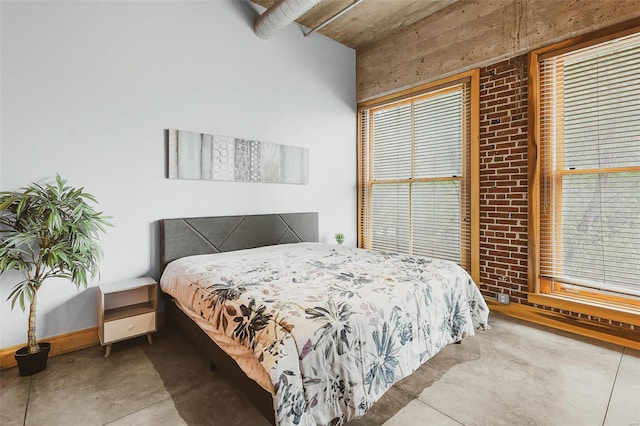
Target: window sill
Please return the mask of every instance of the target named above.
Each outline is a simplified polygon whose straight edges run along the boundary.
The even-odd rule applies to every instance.
[[[528,301],[533,304],[556,308],[568,311],[629,324],[640,326],[640,309],[636,309],[629,307],[619,307],[608,304],[595,302],[567,296],[561,296],[548,294],[530,293],[528,296]]]
[[[636,331],[610,325],[607,323],[601,323],[582,319],[566,314],[561,314],[540,308],[536,308],[526,305],[515,303],[508,305],[499,304],[493,300],[487,299],[487,303],[491,311],[504,314],[511,317],[520,319],[528,322],[542,325],[578,335],[584,336],[605,342],[623,346],[636,350],[640,350],[640,334]]]

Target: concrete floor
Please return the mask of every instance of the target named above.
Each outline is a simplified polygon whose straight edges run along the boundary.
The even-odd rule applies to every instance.
[[[555,425],[570,426],[605,425],[640,426],[640,352],[579,337],[492,314],[490,331],[482,332],[460,345],[450,345],[412,375],[389,390],[364,418],[351,422],[350,426],[375,425]],[[31,377],[19,377],[16,368],[0,372],[0,422],[2,426],[27,425],[267,425],[267,423],[242,395],[216,371],[210,371],[208,363],[179,331],[170,329],[160,333],[153,345],[147,345],[145,337],[114,345],[111,358],[103,359],[104,350],[98,347],[51,358],[45,371]]]

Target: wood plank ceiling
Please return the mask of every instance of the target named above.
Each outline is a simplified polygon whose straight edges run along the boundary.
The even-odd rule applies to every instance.
[[[365,48],[413,23],[422,19],[457,1],[455,0],[364,0],[352,9],[318,31],[320,33],[340,43],[355,49]],[[297,20],[298,23],[310,29],[315,28],[354,2],[354,0],[323,0]],[[274,4],[277,0],[251,0],[255,3],[267,8]]]

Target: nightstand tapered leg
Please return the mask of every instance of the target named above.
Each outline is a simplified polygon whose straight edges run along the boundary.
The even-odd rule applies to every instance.
[[[147,337],[149,344],[153,344],[152,336],[151,334],[147,334]]]
[[[111,351],[112,345],[110,344],[109,343],[106,347],[105,358],[109,357],[111,353]]]

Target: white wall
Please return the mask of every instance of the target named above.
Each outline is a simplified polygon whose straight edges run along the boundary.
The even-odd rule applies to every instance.
[[[268,41],[257,39],[250,26],[257,12],[245,1],[182,2],[1,2],[1,190],[12,190],[59,173],[73,185],[83,186],[99,200],[101,209],[113,218],[114,227],[101,240],[106,255],[101,265],[101,282],[158,274],[156,220],[172,217],[311,211],[320,212],[320,241],[330,241],[335,231],[347,234],[347,244],[355,244],[356,220],[355,174],[355,52],[319,35],[304,39],[298,27],[291,26]],[[169,180],[165,178],[164,131],[166,127],[310,147],[310,185],[288,185]],[[40,291],[38,337],[45,337],[96,326],[96,287],[78,293],[71,283],[47,282]],[[26,341],[26,314],[11,310],[5,300],[18,275],[6,273],[1,279],[0,348]]]

